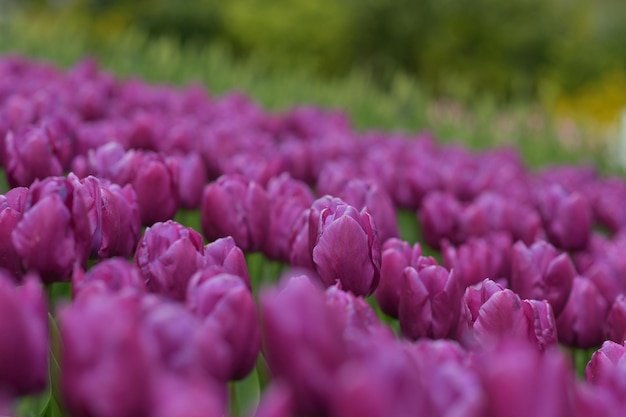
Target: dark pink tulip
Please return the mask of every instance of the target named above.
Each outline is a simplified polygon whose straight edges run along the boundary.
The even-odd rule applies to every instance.
[[[336,312],[335,316],[345,330],[343,335],[347,338],[356,337],[355,333],[359,335],[363,333],[375,332],[374,328],[382,328],[383,326],[378,319],[377,315],[367,302],[361,297],[355,297],[352,293],[344,291],[340,288],[340,284],[337,284],[326,289],[326,298],[328,307]]]
[[[196,417],[222,417],[226,415],[226,387],[221,387],[218,383],[213,383],[204,379],[194,378],[185,378],[167,374],[159,377],[156,384],[151,416],[156,417],[171,417],[175,416]]]
[[[116,256],[130,257],[136,249],[141,233],[141,221],[137,196],[132,186],[128,185],[122,187],[115,184],[108,184],[104,183],[101,189],[102,213],[102,240],[99,248],[97,254],[100,259]]]
[[[419,269],[428,266],[436,265],[436,261],[432,258],[422,256],[422,251],[419,243],[415,243],[412,247],[406,242],[396,238],[388,239],[383,245],[381,261],[381,273],[379,285],[375,292],[376,299],[382,311],[386,314],[397,319],[402,285],[402,277],[404,269],[409,266]]]
[[[588,199],[578,192],[573,192],[569,193],[559,186],[555,185],[544,190],[539,194],[539,209],[549,240],[558,247],[567,250],[582,250],[587,246],[591,231],[593,218],[591,205]]]
[[[509,234],[500,232],[492,234],[483,238],[471,237],[465,243],[455,247],[446,240],[442,241],[442,249],[443,265],[447,268],[454,271],[455,275],[463,288],[481,282],[487,278],[495,280],[509,278],[511,271],[511,239]]]
[[[352,292],[356,295],[368,296],[377,288],[380,276],[380,258],[381,244],[372,218],[368,211],[364,210],[360,211],[338,199],[333,199],[328,196],[315,201],[311,207],[309,222],[309,245],[312,255],[313,264],[323,283],[328,287],[340,281],[342,289]]]
[[[206,245],[204,251],[204,255],[207,268],[215,268],[220,271],[239,276],[248,287],[251,288],[249,273],[243,251],[236,245],[234,239],[230,236],[218,239]]]
[[[329,410],[331,397],[336,383],[336,374],[346,358],[342,327],[327,304],[324,292],[306,277],[302,276],[291,279],[280,288],[267,289],[261,294],[260,301],[264,356],[274,379],[285,381],[292,391],[296,415],[325,415]]]
[[[92,236],[86,208],[83,201],[77,197],[75,188],[70,179],[55,177],[51,177],[42,181],[38,181],[31,186],[26,200],[24,214],[15,228],[11,236],[14,247],[21,258],[23,267],[27,270],[33,270],[39,273],[43,281],[48,282],[60,281],[69,279],[74,265],[83,266],[89,255]]]
[[[616,343],[612,341],[604,341],[600,349],[595,352],[587,365],[585,375],[587,382],[593,385],[600,386],[615,390],[615,394],[621,394],[622,398],[626,393],[626,346],[622,343]]]
[[[461,204],[450,194],[438,192],[433,192],[426,195],[418,214],[418,217],[422,227],[422,232],[427,245],[439,250],[442,239],[448,239],[456,242],[457,239],[458,221],[462,208]]]
[[[315,188],[317,195],[321,196],[328,195],[339,197],[341,191],[351,179],[359,178],[362,176],[356,163],[356,161],[349,159],[332,162],[327,163],[319,174]]]
[[[568,417],[577,415],[573,394],[575,378],[564,356],[556,349],[544,353],[540,353],[525,344],[509,343],[491,352],[482,354],[478,360],[477,366],[480,382],[483,388],[483,393],[486,397],[484,415],[498,417],[510,416],[515,417],[540,416],[545,417]]]
[[[460,285],[453,273],[440,266],[428,266],[418,270],[410,266],[403,271],[399,309],[399,319],[403,335],[414,340],[424,337],[437,339],[451,337],[455,333],[459,318],[461,304],[462,290]]]
[[[269,214],[269,202],[265,190],[259,185],[253,182],[248,183],[242,177],[226,175],[206,186],[203,193],[201,221],[203,234],[209,240],[214,240],[221,237],[232,236],[236,243],[244,252],[261,250],[267,237]]]
[[[146,229],[138,245],[135,257],[135,263],[140,269],[146,283],[148,290],[170,297],[176,300],[184,300],[188,283],[191,276],[205,265],[203,241],[201,236],[194,230],[172,221],[168,221],[164,223],[157,223]]]
[[[464,346],[490,348],[512,340],[521,343],[527,343],[540,350],[544,350],[556,344],[557,340],[556,324],[551,307],[546,301],[528,300],[521,300],[517,294],[489,280],[485,280],[480,284],[466,289],[461,310],[461,316],[457,335],[458,339]]]
[[[612,177],[595,181],[592,186],[588,187],[594,215],[594,219],[601,225],[609,229],[611,232],[616,233],[626,228],[626,212],[622,210],[624,201],[626,201],[626,184],[622,178],[615,177]]]
[[[260,400],[259,404],[251,417],[294,417],[294,408],[292,395],[288,387],[283,383],[272,382],[270,386],[264,391]]]
[[[267,238],[265,242],[264,253],[271,259],[288,262],[292,248],[290,241],[294,232],[294,228],[300,219],[304,210],[310,207],[314,200],[314,196],[308,185],[300,181],[292,179],[288,174],[283,174],[270,180],[267,187],[267,192],[269,203],[269,229]]]
[[[84,298],[62,309],[59,314],[60,333],[63,344],[61,360],[62,365],[61,384],[65,407],[72,416],[87,417],[96,415],[104,417],[132,417],[149,415],[153,400],[152,389],[155,378],[159,369],[154,346],[150,344],[148,339],[142,336],[142,328],[140,322],[140,306],[138,298],[103,293]]]
[[[623,234],[619,234],[612,239],[599,244],[589,256],[586,263],[586,270],[582,273],[591,280],[610,304],[618,294],[626,293],[626,259],[623,254],[626,249],[626,241]]]
[[[187,301],[188,308],[198,316],[203,322],[202,332],[207,335],[208,347],[205,351],[208,355],[211,350],[210,346],[220,341],[226,346],[227,356],[217,357],[214,352],[210,353],[214,375],[220,380],[224,381],[241,379],[251,372],[255,365],[261,342],[261,336],[256,308],[252,295],[249,289],[239,276],[224,273],[213,277],[199,284],[194,292],[189,294]]]
[[[558,330],[559,342],[565,345],[580,348],[589,348],[597,346],[604,340],[604,326],[610,306],[591,279],[581,276],[575,276],[572,288],[568,301],[556,322]]]
[[[48,322],[46,300],[44,292],[41,285],[35,277],[26,277],[22,285],[16,288],[11,277],[2,272],[0,276],[0,341],[0,397],[12,399],[18,396],[36,394],[44,390],[48,380]]]
[[[529,247],[518,241],[512,248],[512,270],[510,280],[510,288],[523,298],[541,300],[545,299],[550,303],[557,318],[565,306],[571,291],[576,269],[567,253],[561,253],[546,241],[538,241]]]
[[[577,415],[583,417],[593,417],[597,416],[608,417],[620,417],[623,407],[619,400],[612,394],[611,390],[602,386],[595,386],[581,381],[576,386],[575,395]]]
[[[620,294],[614,300],[608,314],[605,326],[605,337],[617,343],[623,343],[626,339],[626,295]]]
[[[220,172],[226,175],[236,175],[240,176],[249,182],[254,182],[265,187],[270,179],[279,175],[282,171],[282,162],[273,149],[261,150],[254,148],[236,154],[227,159],[220,160]]]
[[[292,225],[291,234],[289,241],[290,252],[289,253],[289,264],[293,267],[300,267],[311,271],[315,270],[311,254],[309,243],[309,221],[311,210],[312,209],[308,208],[301,212],[301,213]]]
[[[43,179],[50,176],[58,176],[63,174],[63,165],[55,153],[55,143],[58,139],[56,131],[48,125],[29,127],[22,131],[7,133],[5,140],[5,168],[8,181],[11,187],[22,186],[28,186],[37,179]]]
[[[84,292],[89,293],[96,291],[103,291],[118,292],[125,288],[131,288],[136,290],[140,293],[146,292],[144,279],[136,265],[129,263],[128,260],[121,258],[110,258],[97,263],[86,272],[81,269],[75,270],[72,277],[72,291],[75,298]]]
[[[394,204],[388,194],[378,185],[372,180],[352,179],[345,184],[336,196],[358,209],[367,209],[374,221],[381,242],[385,242],[388,238],[397,238],[400,236],[397,223],[397,218]]]
[[[178,195],[181,207],[187,209],[196,209],[200,207],[202,200],[202,192],[208,180],[208,176],[202,159],[200,155],[196,153],[190,153],[184,156],[171,156],[166,159],[168,166],[178,179],[177,183],[178,189]]]
[[[173,218],[179,206],[179,178],[177,172],[173,172],[161,155],[153,153],[144,153],[125,161],[134,171],[131,183],[136,192],[142,224],[147,226]],[[127,184],[122,181],[122,185]]]
[[[17,253],[11,238],[13,231],[21,219],[24,208],[24,201],[28,193],[28,189],[24,187],[12,188],[6,195],[0,195],[0,268],[5,270],[17,279],[22,276],[22,268],[19,255]]]

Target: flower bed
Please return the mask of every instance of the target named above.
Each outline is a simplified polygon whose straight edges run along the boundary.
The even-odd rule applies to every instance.
[[[272,115],[242,94],[213,97],[199,87],[182,89],[117,79],[87,60],[64,72],[48,65],[14,57],[0,59],[0,160],[10,188],[0,199],[0,341],[0,414],[17,412],[80,416],[213,416],[249,414],[257,416],[572,415],[619,415],[626,393],[621,358],[626,351],[626,258],[621,256],[626,244],[626,181],[601,176],[591,167],[553,167],[532,173],[512,148],[475,153],[458,145],[440,145],[428,132],[413,136],[379,132],[357,132],[343,114],[305,106]],[[398,214],[413,212],[422,235],[419,244],[402,240]],[[584,380],[576,377],[571,358],[587,366]]]

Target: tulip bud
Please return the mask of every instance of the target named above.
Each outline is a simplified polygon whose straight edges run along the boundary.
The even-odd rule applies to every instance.
[[[205,187],[203,195],[201,220],[203,234],[209,240],[214,240],[221,237],[232,236],[236,243],[244,252],[261,250],[267,236],[269,214],[268,213],[268,198],[266,192],[255,182],[247,183],[241,177],[225,175]]]
[[[12,398],[24,395],[36,394],[44,390],[47,384],[48,376],[48,323],[46,301],[44,292],[36,277],[26,277],[22,286],[15,287],[10,277],[0,272],[0,341],[0,392],[2,396],[6,395]]]
[[[605,336],[609,339],[617,343],[623,343],[626,339],[626,295],[620,294],[615,299],[609,311],[605,327]]]
[[[485,280],[481,284],[467,288],[464,296],[457,338],[463,345],[472,347],[477,346],[485,348],[492,348],[510,340],[527,343],[542,351],[556,344],[557,338],[555,319],[550,305],[546,301],[528,300],[521,300],[517,294],[489,280]]]
[[[377,287],[380,275],[380,242],[371,215],[365,210],[359,211],[352,206],[348,205],[339,199],[333,199],[328,196],[315,201],[312,206],[309,219],[309,246],[312,253],[313,264],[323,283],[327,286],[333,285],[339,280],[343,289],[352,292],[356,295],[366,296],[372,293]]]
[[[458,220],[462,209],[461,205],[452,195],[439,192],[433,192],[426,195],[419,212],[418,217],[422,227],[422,233],[427,244],[435,249],[439,249],[443,238],[448,239],[456,244],[457,238]]]
[[[179,198],[178,187],[179,179],[177,173],[172,171],[160,154],[150,153],[144,153],[135,158],[129,158],[125,162],[131,165],[135,170],[132,179],[132,185],[137,195],[141,220],[143,225],[148,226],[158,222],[162,222],[173,218],[179,206]],[[135,151],[129,151],[130,154]]]
[[[76,190],[70,179],[56,177],[51,177],[42,181],[38,181],[30,187],[25,205],[25,210],[20,221],[12,232],[11,237],[15,250],[21,258],[23,267],[27,270],[33,270],[38,272],[44,282],[51,282],[69,279],[74,264],[80,266],[85,264],[88,257],[92,237],[86,208],[83,200],[76,196]]]
[[[141,233],[141,221],[137,196],[133,188],[129,184],[123,187],[113,184],[104,184],[101,189],[102,209],[102,241],[97,253],[99,259],[115,256],[130,257],[136,249]]]
[[[15,133],[11,132],[7,133],[5,140],[5,167],[8,181],[11,187],[31,185],[37,179],[43,179],[50,176],[58,176],[63,174],[63,167],[55,152],[54,145],[57,133],[53,129],[51,125],[28,127],[23,131]]]
[[[538,241],[528,248],[521,241],[513,245],[512,256],[512,271],[510,281],[511,289],[523,298],[540,300],[545,299],[550,303],[557,318],[565,306],[572,288],[572,284],[576,271],[572,261],[566,253],[560,253],[551,245],[544,241]]]
[[[249,272],[247,266],[244,253],[239,247],[237,247],[233,238],[229,236],[216,240],[206,245],[204,251],[204,255],[207,268],[214,268],[219,271],[239,276],[246,285],[251,288]]]
[[[285,262],[289,261],[290,252],[291,248],[290,241],[295,226],[298,222],[304,210],[310,207],[314,200],[313,194],[309,187],[303,182],[292,179],[288,175],[284,174],[274,178],[268,183],[267,192],[269,203],[269,229],[267,238],[265,242],[264,252],[269,258]]]
[[[73,304],[62,309],[59,315],[60,332],[63,345],[61,360],[63,367],[61,374],[61,386],[66,408],[72,416],[85,417],[97,415],[104,417],[131,417],[149,415],[152,399],[152,386],[157,369],[154,348],[142,334],[141,323],[138,298],[109,294],[95,294],[88,298],[79,299]]]
[[[436,261],[432,258],[422,256],[422,251],[419,243],[415,243],[412,248],[407,242],[395,238],[387,240],[383,245],[382,253],[380,283],[375,292],[376,299],[382,311],[389,316],[396,318],[398,317],[398,308],[400,301],[403,271],[408,266],[412,266],[418,270],[427,266],[436,265]]]
[[[539,195],[539,209],[550,241],[560,248],[567,250],[583,250],[587,245],[591,231],[593,218],[591,206],[589,202],[584,196],[577,192],[569,193],[559,186],[552,186]]]
[[[586,277],[576,276],[574,279],[570,295],[564,308],[556,322],[558,330],[559,342],[568,346],[583,348],[590,348],[599,345],[604,339],[603,327],[607,317],[609,306],[606,300],[601,294],[595,284]]]
[[[176,300],[184,300],[188,283],[192,275],[205,265],[203,241],[201,236],[194,230],[172,221],[168,221],[164,223],[157,223],[146,229],[139,243],[135,256],[135,262],[141,271],[149,291],[165,295]]]
[[[146,291],[143,277],[137,267],[126,260],[122,258],[110,258],[96,264],[86,272],[81,269],[75,270],[72,279],[72,291],[75,298],[83,293],[87,293],[105,291],[118,292],[125,288],[131,288],[143,294]]]
[[[8,272],[16,279],[22,276],[22,269],[20,259],[12,241],[11,236],[22,216],[24,208],[24,201],[28,192],[28,188],[23,187],[12,188],[6,195],[0,195],[0,267]]]
[[[374,311],[366,301],[361,297],[355,297],[352,293],[343,291],[340,287],[340,283],[327,288],[326,295],[327,305],[336,312],[335,316],[341,323],[345,331],[344,335],[349,339],[353,333],[368,333],[376,327],[383,327]]]
[[[423,337],[433,338],[437,339],[450,337],[455,333],[459,318],[461,303],[461,288],[453,273],[440,266],[427,266],[418,271],[409,265],[403,272],[399,310],[399,319],[403,335],[414,340]]]
[[[178,194],[182,208],[193,210],[200,208],[202,200],[202,192],[208,178],[205,166],[200,155],[196,153],[190,153],[184,156],[169,157],[165,159],[170,170],[177,178]]]
[[[336,382],[336,374],[346,357],[346,352],[343,342],[343,330],[335,318],[332,311],[327,305],[324,293],[304,276],[289,279],[282,289],[276,288],[266,290],[260,295],[262,333],[265,357],[273,378],[285,381],[292,390],[296,415],[325,415],[329,411],[330,401]]]
[[[395,207],[389,195],[380,187],[374,182],[370,180],[352,179],[346,183],[337,195],[347,203],[360,210],[365,209],[371,214],[377,229],[380,241],[383,242],[390,238],[398,238],[400,235],[398,228]]]
[[[606,387],[612,390],[617,394],[621,394],[621,399],[626,393],[626,357],[626,348],[623,343],[619,344],[612,341],[604,341],[601,348],[594,353],[586,368],[585,373],[586,380],[589,384]]]

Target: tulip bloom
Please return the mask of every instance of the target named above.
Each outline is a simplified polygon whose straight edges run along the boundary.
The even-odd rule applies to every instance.
[[[513,247],[512,254],[512,271],[510,281],[511,289],[523,298],[540,300],[545,299],[551,304],[554,313],[557,318],[565,306],[569,296],[576,271],[574,266],[567,253],[561,253],[548,243],[544,241],[539,241],[528,247],[521,242],[517,242]]]
[[[399,319],[403,335],[414,340],[422,337],[435,338],[446,338],[451,336],[455,333],[459,318],[462,294],[460,285],[453,273],[440,266],[428,266],[418,270],[409,266],[403,271],[399,310]]]
[[[164,223],[157,223],[146,229],[139,243],[135,256],[135,262],[144,277],[148,290],[171,297],[176,300],[184,300],[188,283],[191,276],[205,265],[203,241],[201,236],[194,230],[172,221],[168,221]]]
[[[267,236],[269,214],[268,213],[268,196],[261,186],[253,182],[249,183],[239,176],[225,175],[206,186],[203,193],[201,217],[203,235],[209,240],[214,240],[221,237],[232,236],[236,243],[244,252],[251,251],[257,251],[262,248]]]
[[[81,269],[75,270],[72,277],[72,291],[75,298],[84,292],[87,293],[105,291],[118,292],[125,288],[131,288],[136,290],[140,293],[146,292],[144,279],[136,265],[129,263],[126,259],[120,258],[110,258],[98,263],[93,266],[86,272]]]
[[[626,339],[626,295],[620,294],[615,299],[609,311],[605,328],[605,336],[609,339],[617,343],[623,343]]]
[[[4,273],[0,273],[0,341],[0,397],[8,396],[10,400],[18,396],[36,394],[44,390],[48,380],[48,320],[45,293],[35,277],[27,277],[21,286],[15,287],[12,279]]]
[[[453,195],[436,191],[426,195],[418,214],[419,220],[422,226],[422,230],[424,239],[428,245],[439,250],[442,239],[448,239],[455,243],[458,239],[457,235],[458,223],[462,209],[461,205]]]
[[[315,201],[312,206],[309,219],[309,245],[312,255],[313,264],[323,283],[327,286],[333,285],[339,280],[343,289],[352,292],[356,295],[368,296],[377,288],[380,276],[380,243],[375,225],[369,212],[365,210],[360,211],[338,199],[333,199],[328,196]]]
[[[235,243],[234,239],[230,236],[218,239],[206,245],[204,249],[205,267],[219,271],[235,275],[241,278],[246,285],[251,288],[249,272],[247,266],[244,253]]]
[[[17,253],[11,238],[13,231],[21,219],[24,209],[24,203],[29,189],[23,187],[12,188],[6,195],[0,195],[0,267],[6,270],[16,279],[22,276],[22,268],[19,255]]]

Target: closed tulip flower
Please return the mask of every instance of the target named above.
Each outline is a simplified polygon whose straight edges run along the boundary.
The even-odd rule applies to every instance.
[[[523,298],[540,300],[545,299],[550,303],[557,318],[565,306],[569,296],[576,271],[574,265],[567,253],[561,253],[546,241],[539,241],[528,247],[520,241],[513,245],[512,256],[512,271],[510,281],[511,289]]]
[[[205,187],[203,194],[201,219],[203,235],[209,240],[213,240],[230,235],[244,252],[257,251],[262,248],[267,236],[269,214],[268,213],[268,198],[264,189],[259,185],[253,182],[249,183],[239,176],[225,175]]]
[[[617,343],[623,343],[626,339],[626,295],[620,294],[615,299],[609,311],[605,327],[605,334],[607,338]]]
[[[376,299],[382,311],[389,316],[396,318],[398,317],[398,310],[402,288],[402,278],[404,269],[409,265],[419,270],[427,266],[437,265],[436,261],[432,258],[422,256],[421,246],[417,242],[412,246],[406,242],[396,238],[392,238],[384,242],[382,249],[381,272],[380,282],[375,292]]]
[[[187,300],[187,305],[203,322],[203,333],[211,336],[206,338],[209,344],[205,350],[206,354],[212,356],[206,361],[213,361],[211,366],[217,379],[224,381],[242,379],[254,369],[261,342],[261,337],[257,313],[252,294],[240,277],[225,273],[213,277],[201,283]],[[219,340],[226,346],[227,355],[222,357],[216,357],[209,347]]]
[[[440,266],[428,266],[418,270],[412,267],[405,268],[403,272],[399,310],[399,317],[402,334],[408,338],[415,340],[422,337],[434,338],[434,339],[451,337],[455,332],[459,320],[462,292],[460,284],[453,273]]]
[[[606,321],[609,309],[609,305],[596,286],[590,279],[582,276],[576,276],[574,279],[571,292],[568,300],[562,312],[558,317],[556,322],[558,330],[559,342],[565,345],[580,348],[589,348],[597,346],[604,340],[604,325]]]
[[[236,244],[232,237],[228,236],[216,240],[206,245],[204,251],[204,255],[207,268],[214,268],[218,271],[227,273],[239,276],[246,285],[251,288],[249,272],[247,266],[244,253]]]
[[[24,208],[24,202],[29,189],[23,187],[12,188],[6,195],[0,195],[0,267],[10,273],[16,280],[22,276],[22,268],[19,256],[17,253],[11,238],[13,231],[21,219]]]
[[[173,221],[168,221],[164,223],[157,223],[146,229],[139,243],[135,256],[135,262],[141,271],[149,291],[168,296],[176,300],[184,300],[188,283],[191,276],[205,265],[203,241],[201,236],[194,230]]]
[[[45,294],[36,277],[27,277],[21,286],[16,287],[9,276],[4,273],[0,273],[0,341],[0,392],[3,397],[7,396],[12,399],[18,396],[36,394],[44,390],[46,386],[48,377],[48,320]]]
[[[96,291],[103,291],[118,292],[125,288],[131,288],[141,293],[146,292],[144,279],[136,265],[129,263],[128,260],[121,258],[111,258],[102,261],[94,265],[86,272],[81,269],[75,270],[72,277],[72,290],[75,298],[84,292],[89,293]]]
[[[440,248],[442,239],[450,239],[453,243],[457,243],[458,237],[458,220],[463,207],[453,195],[436,191],[427,194],[418,213],[418,217],[422,227],[424,239],[428,245],[436,249]]]
[[[104,183],[101,189],[102,214],[102,239],[96,255],[101,259],[115,256],[130,257],[136,249],[141,233],[141,222],[139,204],[136,193],[131,185],[122,186]]]
[[[203,189],[208,179],[208,175],[201,156],[197,153],[190,153],[183,156],[173,156],[166,158],[167,163],[170,169],[178,179],[177,183],[178,189],[178,195],[181,207],[190,210],[198,209],[201,205]]]
[[[179,207],[178,174],[169,167],[163,157],[155,153],[145,153],[137,158],[130,158],[127,162],[135,171],[131,183],[137,195],[141,220],[143,225],[148,226],[158,222],[162,222],[173,218]]]
[[[338,199],[334,199],[327,196],[314,202],[311,209],[309,220],[309,247],[311,251],[313,264],[323,283],[328,287],[340,281],[342,289],[352,292],[356,295],[369,296],[377,287],[380,276],[380,256],[381,246],[375,225],[369,212],[365,210],[360,211]]]

